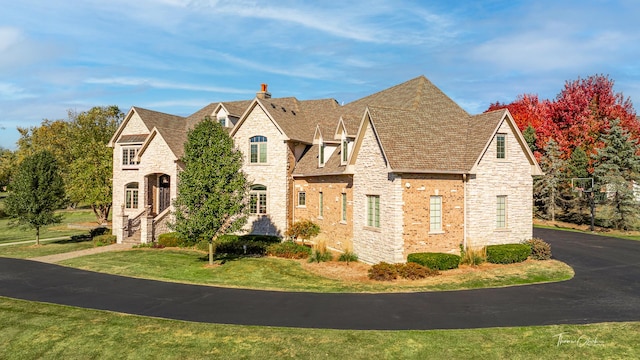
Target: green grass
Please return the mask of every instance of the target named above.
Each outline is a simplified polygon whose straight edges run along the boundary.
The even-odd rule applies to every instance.
[[[346,281],[331,279],[314,274],[304,269],[298,261],[274,258],[243,258],[227,262],[223,265],[211,268],[206,266],[206,255],[196,251],[167,249],[161,250],[138,249],[134,250],[97,254],[66,260],[59,264],[83,269],[120,275],[169,281],[232,287],[289,291],[328,292],[400,292],[454,290],[517,285],[538,282],[561,281],[573,277],[573,270],[565,264],[554,260],[541,262],[532,261],[513,266],[495,266],[485,271],[476,271],[453,276],[442,275],[419,281],[376,282]],[[347,264],[338,263],[347,269]]]
[[[640,322],[608,323],[585,325],[561,325],[463,330],[393,331],[328,330],[207,324],[152,318],[11,299],[0,297],[0,318],[3,340],[0,344],[0,359],[37,359],[42,358],[71,359],[232,359],[244,358],[365,359],[417,359],[438,358],[461,359],[477,358],[488,359],[631,359],[640,357]],[[568,342],[558,343],[559,334]]]
[[[0,257],[23,258],[28,258],[51,255],[56,254],[87,249],[94,247],[93,242],[89,239],[83,239],[78,241],[70,239],[64,239],[62,240],[46,241],[37,246],[31,243],[27,244],[0,246]]]
[[[49,226],[41,229],[41,239],[63,237],[75,235],[79,235],[87,233],[87,229],[73,229],[68,227],[69,224],[78,223],[92,223],[98,226],[95,216],[92,211],[83,209],[84,210],[62,210],[58,212],[63,214],[63,219],[62,223]],[[35,240],[35,230],[9,226],[9,218],[0,219],[0,243],[14,242],[30,240]]]

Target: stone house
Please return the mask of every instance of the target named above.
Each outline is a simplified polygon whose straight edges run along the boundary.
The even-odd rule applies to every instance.
[[[492,244],[521,242],[532,237],[532,176],[543,174],[507,109],[476,115],[469,114],[422,76],[342,106],[335,99],[301,100],[294,98],[272,98],[265,84],[253,100],[213,103],[186,118],[133,107],[108,145],[114,148],[113,203],[113,228],[119,242],[149,242],[165,231],[171,216],[171,202],[176,196],[177,174],[184,165],[180,160],[189,129],[206,116],[218,119],[227,129],[244,157],[243,169],[252,183],[250,194],[252,203],[247,232],[282,236],[293,222],[309,218],[321,226],[318,238],[337,251],[352,250],[365,262],[402,262],[412,252],[438,252],[459,253],[460,245],[476,247]]]

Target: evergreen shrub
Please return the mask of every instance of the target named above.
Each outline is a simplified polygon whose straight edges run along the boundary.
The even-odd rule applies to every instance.
[[[487,261],[491,263],[500,264],[506,264],[522,262],[526,260],[531,253],[531,247],[527,244],[506,244],[502,245],[493,245],[487,246]]]
[[[460,261],[460,256],[454,254],[438,253],[413,253],[408,255],[407,262],[411,262],[416,263],[429,268],[433,270],[446,270],[458,268]]]

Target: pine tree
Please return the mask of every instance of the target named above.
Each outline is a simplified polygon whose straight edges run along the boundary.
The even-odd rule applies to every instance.
[[[175,221],[172,225],[173,229],[186,239],[196,240],[202,238],[208,239],[210,243],[209,263],[213,262],[213,243],[220,235],[240,230],[246,222],[246,212],[248,208],[248,183],[242,170],[242,155],[234,146],[233,141],[219,123],[207,117],[189,132],[182,159],[184,163],[184,170],[178,174],[178,195],[174,203],[175,209]]]
[[[25,226],[36,230],[36,244],[40,245],[40,228],[47,225],[61,222],[61,216],[54,213],[64,202],[65,195],[63,182],[58,165],[53,155],[47,151],[40,151],[31,156],[26,157],[19,166],[9,186],[9,194],[5,201],[6,211],[12,219],[11,224]]]
[[[632,139],[629,133],[620,126],[620,121],[616,119],[611,121],[610,127],[602,136],[604,147],[598,150],[594,158],[594,173],[597,184],[607,190],[607,202],[612,205],[613,211],[609,220],[613,227],[617,229],[628,230],[637,218],[638,202],[634,194],[634,185],[640,178],[640,156],[636,155],[640,152],[640,147],[637,141]]]
[[[534,180],[534,191],[536,204],[543,214],[548,217],[554,222],[557,214],[556,210],[560,197],[561,184],[565,181],[563,172],[564,162],[560,157],[560,152],[557,144],[552,138],[545,148],[545,153],[540,162],[541,167],[545,175]]]

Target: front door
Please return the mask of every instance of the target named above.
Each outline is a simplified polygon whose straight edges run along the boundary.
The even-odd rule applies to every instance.
[[[170,206],[170,176],[165,174],[165,175],[160,176],[159,181],[159,209],[158,213],[160,213],[166,209]]]

